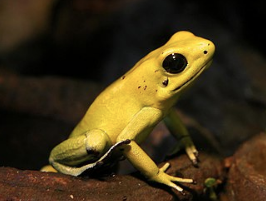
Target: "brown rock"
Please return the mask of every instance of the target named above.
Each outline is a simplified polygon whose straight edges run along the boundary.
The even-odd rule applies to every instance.
[[[226,190],[227,200],[235,201],[266,200],[266,165],[266,137],[265,133],[261,133],[261,134],[253,138],[242,145],[234,155],[232,158],[232,162],[228,177],[228,181],[226,186]]]
[[[19,170],[14,168],[2,167],[0,169],[0,200],[102,200],[159,200],[192,200],[192,199],[204,196],[204,186],[203,184],[206,178],[213,177],[222,180],[223,176],[221,161],[215,157],[205,154],[201,154],[199,168],[193,167],[191,163],[185,155],[169,160],[171,166],[168,172],[170,174],[176,174],[183,177],[193,178],[198,184],[181,184],[185,191],[186,195],[183,195],[169,188],[169,187],[151,182],[147,182],[143,177],[138,174],[130,175],[117,175],[95,179],[84,177],[76,177],[55,173],[45,173],[37,171],[23,170]]]

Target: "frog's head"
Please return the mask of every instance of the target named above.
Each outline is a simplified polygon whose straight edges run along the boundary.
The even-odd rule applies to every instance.
[[[157,73],[159,74],[154,76],[157,77],[159,86],[158,87],[158,96],[162,99],[168,99],[171,97],[178,97],[178,94],[189,86],[204,70],[210,66],[215,49],[214,44],[210,41],[206,39],[196,36],[189,32],[181,31],[173,35],[167,43],[163,46],[154,51],[151,55],[156,61],[154,68],[155,75]]]
[[[132,97],[132,94],[136,94],[136,98],[144,105],[151,105],[162,109],[166,109],[174,104],[181,92],[189,86],[206,68],[210,66],[215,49],[214,44],[210,41],[200,37],[198,37],[187,31],[181,31],[174,34],[166,44],[159,48],[151,52],[142,59],[125,75],[120,79],[123,84],[118,85],[125,87],[124,93],[128,92]]]

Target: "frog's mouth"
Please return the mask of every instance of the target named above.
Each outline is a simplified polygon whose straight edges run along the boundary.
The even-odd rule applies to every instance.
[[[212,60],[210,60],[210,61],[199,69],[199,71],[198,71],[189,79],[181,85],[174,89],[173,91],[177,91],[190,83],[204,71],[204,69],[208,68],[211,64],[212,62]]]

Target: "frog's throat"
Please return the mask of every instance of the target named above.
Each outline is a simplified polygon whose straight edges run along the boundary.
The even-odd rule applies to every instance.
[[[204,69],[209,67],[212,62],[213,61],[209,61],[208,63],[200,68],[199,71],[198,71],[189,79],[181,85],[174,89],[173,91],[175,91],[175,92],[179,90],[184,87],[184,86],[189,84],[191,82],[202,73]]]

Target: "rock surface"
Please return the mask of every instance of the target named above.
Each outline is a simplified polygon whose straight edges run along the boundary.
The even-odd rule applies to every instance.
[[[230,170],[228,176],[228,180],[226,184],[226,189],[225,193],[228,198],[225,200],[238,201],[263,200],[266,200],[266,170],[265,166],[266,160],[266,133],[262,133],[253,138],[242,145],[230,160],[231,160]]]
[[[190,200],[198,198],[204,199],[204,186],[203,184],[206,178],[212,177],[222,181],[224,174],[221,161],[215,157],[205,154],[201,154],[199,167],[197,169],[193,166],[185,155],[175,158],[169,160],[171,166],[167,172],[170,174],[177,174],[178,176],[192,178],[198,183],[196,184],[182,184],[182,186],[185,190],[185,195],[182,194],[162,185],[148,182],[141,176],[137,173],[133,175],[114,175],[97,179],[84,177],[74,177],[56,173],[45,173],[37,171],[23,170],[19,170],[14,168],[2,167],[0,169],[0,200],[95,200],[93,201],[115,200]]]

